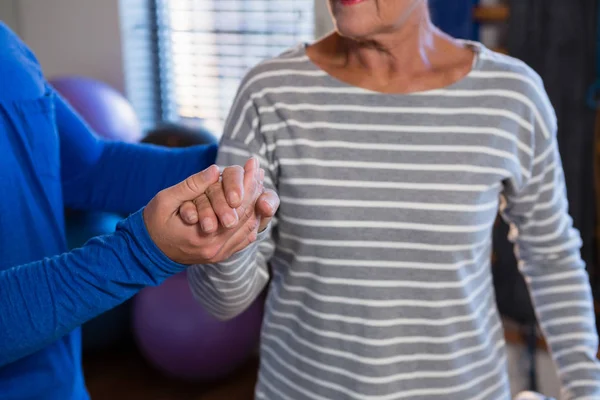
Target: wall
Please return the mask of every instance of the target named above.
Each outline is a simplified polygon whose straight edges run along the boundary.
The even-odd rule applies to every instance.
[[[9,18],[11,25],[37,55],[46,75],[50,77],[59,75],[74,74],[84,75],[101,80],[122,91],[124,87],[119,16],[119,0],[0,0],[0,19]]]
[[[328,9],[328,0],[315,0],[315,34],[317,38],[321,37],[330,32],[334,28]]]
[[[17,0],[0,0],[0,20],[7,24],[10,28],[16,31],[18,30],[17,5]]]

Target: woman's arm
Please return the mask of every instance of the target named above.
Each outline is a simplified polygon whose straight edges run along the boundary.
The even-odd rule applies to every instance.
[[[249,306],[263,290],[269,281],[268,263],[274,252],[275,246],[273,235],[277,222],[274,217],[272,222],[263,232],[259,233],[257,241],[228,260],[217,264],[197,265],[188,268],[188,279],[193,293],[197,300],[218,318],[225,319],[232,318],[241,313]],[[217,165],[243,165],[248,157],[255,156],[265,170],[264,188],[275,190],[277,178],[271,155],[261,136],[257,109],[250,97],[249,89],[239,93],[226,123],[224,134],[219,149]]]
[[[589,278],[580,255],[581,239],[578,232],[574,229],[569,215],[564,176],[556,139],[556,122],[553,115],[545,121],[547,126],[552,127],[553,136],[548,138],[539,132],[535,134],[535,154],[530,166],[531,176],[524,185],[507,183],[503,199],[502,215],[511,225],[511,240],[515,241],[519,267],[527,282],[537,317],[550,348],[562,385],[564,399],[600,398],[600,365],[597,359],[598,339]],[[551,108],[547,99],[539,100]]]

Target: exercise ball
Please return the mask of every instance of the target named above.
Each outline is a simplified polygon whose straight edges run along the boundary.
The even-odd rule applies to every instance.
[[[74,76],[61,77],[50,80],[51,84],[62,97],[70,104],[98,135],[106,139],[128,142],[137,142],[142,139],[143,135],[140,123],[130,103],[117,91],[105,83],[90,78]]]
[[[188,285],[186,273],[183,272],[168,279],[159,286],[145,288],[135,297],[133,305],[133,334],[141,352],[150,363],[168,376],[189,381],[208,382],[224,378],[246,362],[256,350],[259,343],[265,297],[260,296],[246,311],[233,319],[226,321],[220,321],[207,312],[194,298]]]
[[[82,327],[82,347],[84,351],[100,351],[131,339],[130,326],[130,303],[126,302],[85,323]],[[100,236],[114,232],[117,225],[122,219],[120,215],[104,212],[91,212],[67,210],[65,221],[66,229],[67,243],[70,249],[78,248],[82,246],[93,237]]]
[[[164,124],[150,131],[141,142],[173,148],[195,146],[193,145],[215,144],[219,143],[216,136],[208,130],[200,127],[193,128],[177,124]]]

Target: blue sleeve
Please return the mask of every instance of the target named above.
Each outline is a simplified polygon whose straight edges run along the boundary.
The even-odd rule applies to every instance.
[[[133,214],[121,223],[114,234],[92,239],[85,246],[69,253],[1,271],[0,278],[2,285],[0,292],[0,325],[2,332],[0,336],[0,366],[4,365],[34,352],[58,339],[86,321],[116,306],[132,296],[143,287],[160,284],[165,278],[184,270],[184,266],[170,261],[153,243],[145,227],[141,211]]]
[[[146,144],[135,144],[101,140],[61,96],[57,94],[55,108],[57,126],[60,138],[61,176],[65,206],[72,209],[109,211],[123,213],[130,213],[145,205],[158,192],[183,180],[189,176],[206,168],[215,162],[217,143],[178,149],[172,149]]]

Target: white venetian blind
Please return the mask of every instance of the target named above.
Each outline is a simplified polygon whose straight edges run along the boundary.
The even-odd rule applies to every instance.
[[[155,19],[145,25],[149,31],[146,37],[154,38],[155,51],[146,51],[148,59],[157,55],[154,81],[140,82],[134,71],[127,72],[131,96],[140,96],[154,85],[155,100],[159,102],[153,110],[158,110],[158,119],[191,124],[202,124],[220,136],[223,122],[227,115],[240,82],[249,69],[264,59],[275,56],[294,45],[314,39],[314,0],[146,0],[149,12]],[[122,18],[126,19],[134,10],[123,6],[126,2],[139,3],[143,0],[122,0]],[[124,45],[125,51],[135,52],[135,44]],[[133,65],[143,63],[135,57],[128,57]],[[140,28],[136,36],[142,36]],[[135,86],[141,88],[137,92]]]
[[[152,129],[162,118],[160,85],[159,78],[160,73],[157,40],[155,0],[120,0],[120,15],[126,94],[133,106],[144,130]]]

